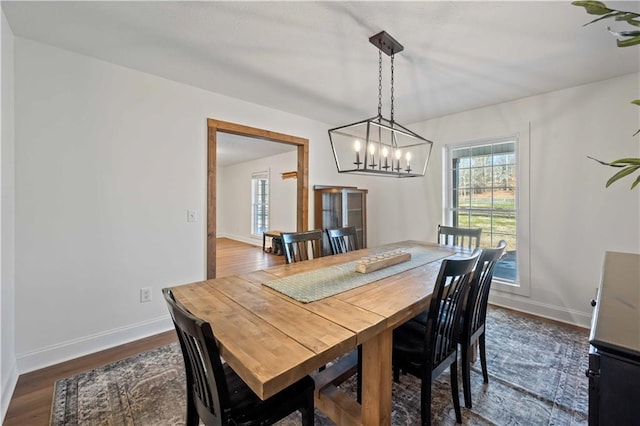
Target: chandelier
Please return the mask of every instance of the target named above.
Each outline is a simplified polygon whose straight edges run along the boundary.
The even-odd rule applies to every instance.
[[[351,124],[333,128],[328,131],[337,167],[339,173],[371,174],[380,176],[399,177],[413,177],[424,176],[432,148],[433,143],[394,121],[394,55],[405,48],[386,32],[382,31],[368,39],[379,49],[378,86],[378,114],[374,117]],[[382,52],[390,56],[391,72],[391,98],[390,119],[384,118],[382,114]]]

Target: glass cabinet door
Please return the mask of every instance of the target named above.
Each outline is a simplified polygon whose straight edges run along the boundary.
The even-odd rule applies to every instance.
[[[362,248],[366,247],[365,221],[364,216],[364,194],[360,191],[350,191],[346,190],[344,194],[346,208],[343,209],[344,217],[343,226],[355,226],[358,239],[358,242]]]
[[[322,194],[322,229],[342,227],[344,223],[342,209],[342,193],[327,192]]]
[[[356,230],[359,244],[361,248],[367,247],[366,234],[366,198],[367,190],[354,187],[349,187],[314,185],[315,213],[315,217],[314,221],[316,229],[327,229],[354,226]],[[325,232],[323,235],[322,250],[323,255],[331,255],[330,246]]]

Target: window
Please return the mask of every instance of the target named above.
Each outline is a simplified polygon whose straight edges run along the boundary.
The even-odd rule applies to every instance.
[[[516,284],[518,280],[517,196],[518,192],[516,147],[518,142],[516,137],[448,147],[446,154],[447,161],[446,172],[447,196],[445,222],[453,226],[467,228],[482,228],[481,247],[495,247],[500,240],[504,239],[507,243],[507,253],[504,259],[497,264],[493,277],[508,284]]]
[[[252,173],[252,234],[255,236],[262,236],[263,232],[267,231],[269,227],[269,172],[267,171]]]

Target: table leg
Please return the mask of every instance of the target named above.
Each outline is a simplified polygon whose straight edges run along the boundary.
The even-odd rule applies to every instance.
[[[392,373],[392,329],[387,329],[369,340],[363,343],[362,388],[362,424],[366,426],[387,426],[391,424]]]
[[[267,234],[263,232],[263,241],[262,248],[263,252],[265,251],[266,235]]]

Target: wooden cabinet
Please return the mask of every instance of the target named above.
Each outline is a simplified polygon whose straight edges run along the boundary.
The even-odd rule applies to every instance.
[[[597,301],[592,302],[595,306],[590,338],[589,368],[586,373],[589,378],[589,425],[615,425],[636,426],[640,425],[640,411],[637,405],[640,393],[640,254],[606,252],[605,259]]]
[[[361,248],[365,248],[367,244],[366,209],[366,197],[368,190],[354,187],[330,186],[314,185],[314,217],[316,229],[324,229],[351,226],[355,227],[357,232],[358,242]],[[325,234],[322,246],[323,255],[327,255],[331,254],[328,242]]]

